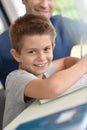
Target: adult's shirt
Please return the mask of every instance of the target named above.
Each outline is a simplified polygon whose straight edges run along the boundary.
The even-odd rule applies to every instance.
[[[87,41],[87,24],[80,21],[74,20],[64,17],[61,16],[61,15],[58,15],[51,17],[50,22],[51,20],[51,22],[55,28],[57,33],[56,42],[55,40],[56,45],[54,49],[54,60],[60,58],[68,56],[70,56],[71,50],[74,45],[79,44],[82,42],[85,43],[83,42]]]

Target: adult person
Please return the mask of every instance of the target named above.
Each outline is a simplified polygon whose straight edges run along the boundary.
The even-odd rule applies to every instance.
[[[69,88],[78,81],[81,77],[83,75],[87,72],[87,57],[84,57],[84,58],[80,60],[77,58],[71,57],[67,57],[52,61],[53,57],[53,51],[55,44],[55,37],[56,35],[54,27],[50,24],[49,20],[41,16],[37,16],[32,14],[27,14],[22,17],[16,20],[11,26],[10,31],[10,35],[12,46],[11,53],[15,59],[19,64],[19,66],[17,70],[13,71],[7,76],[6,83],[6,96],[5,109],[3,121],[3,127],[4,127],[9,123],[25,109],[33,100],[38,99],[46,99],[55,97],[59,95]]]
[[[63,17],[60,15],[52,16],[53,12],[55,8],[56,0],[22,0],[23,4],[24,4],[26,9],[26,13],[38,15],[42,15],[47,18],[49,18],[51,23],[52,23],[56,30],[58,36],[56,38],[54,52],[54,60],[60,58],[65,57],[70,55],[70,52],[72,48],[75,44],[79,44],[82,39],[83,41],[87,40],[87,24],[83,23],[82,23],[79,21],[72,20],[68,18]],[[10,53],[11,46],[9,38],[8,31],[6,32],[0,36],[0,68],[0,79],[4,87],[5,85],[5,80],[8,73],[16,69],[17,69],[18,65],[16,61],[13,58]],[[2,37],[4,38],[1,39],[1,37]]]

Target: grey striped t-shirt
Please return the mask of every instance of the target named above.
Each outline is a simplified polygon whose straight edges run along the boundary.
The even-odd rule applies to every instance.
[[[23,70],[16,70],[12,72],[7,76],[6,83],[6,93],[5,91],[6,97],[5,110],[4,114],[3,123],[3,128],[7,125],[16,117],[28,106],[36,99],[32,99],[27,102],[24,101],[24,90],[26,85],[31,81],[35,79],[36,79],[38,78],[34,75]],[[46,77],[48,77],[54,73],[55,72],[55,68],[53,64],[51,64],[48,69],[48,70],[45,74]]]

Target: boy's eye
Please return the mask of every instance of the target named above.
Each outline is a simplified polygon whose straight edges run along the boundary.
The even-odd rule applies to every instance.
[[[34,54],[37,52],[33,50],[29,51],[28,53],[33,55]]]
[[[43,50],[47,52],[51,50],[51,47],[48,47]]]

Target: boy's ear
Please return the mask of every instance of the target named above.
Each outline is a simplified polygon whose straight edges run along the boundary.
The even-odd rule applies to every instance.
[[[55,47],[55,43],[53,43],[53,51]]]
[[[14,58],[17,62],[20,62],[21,58],[20,54],[18,53],[17,52],[15,49],[11,49],[10,52]]]

